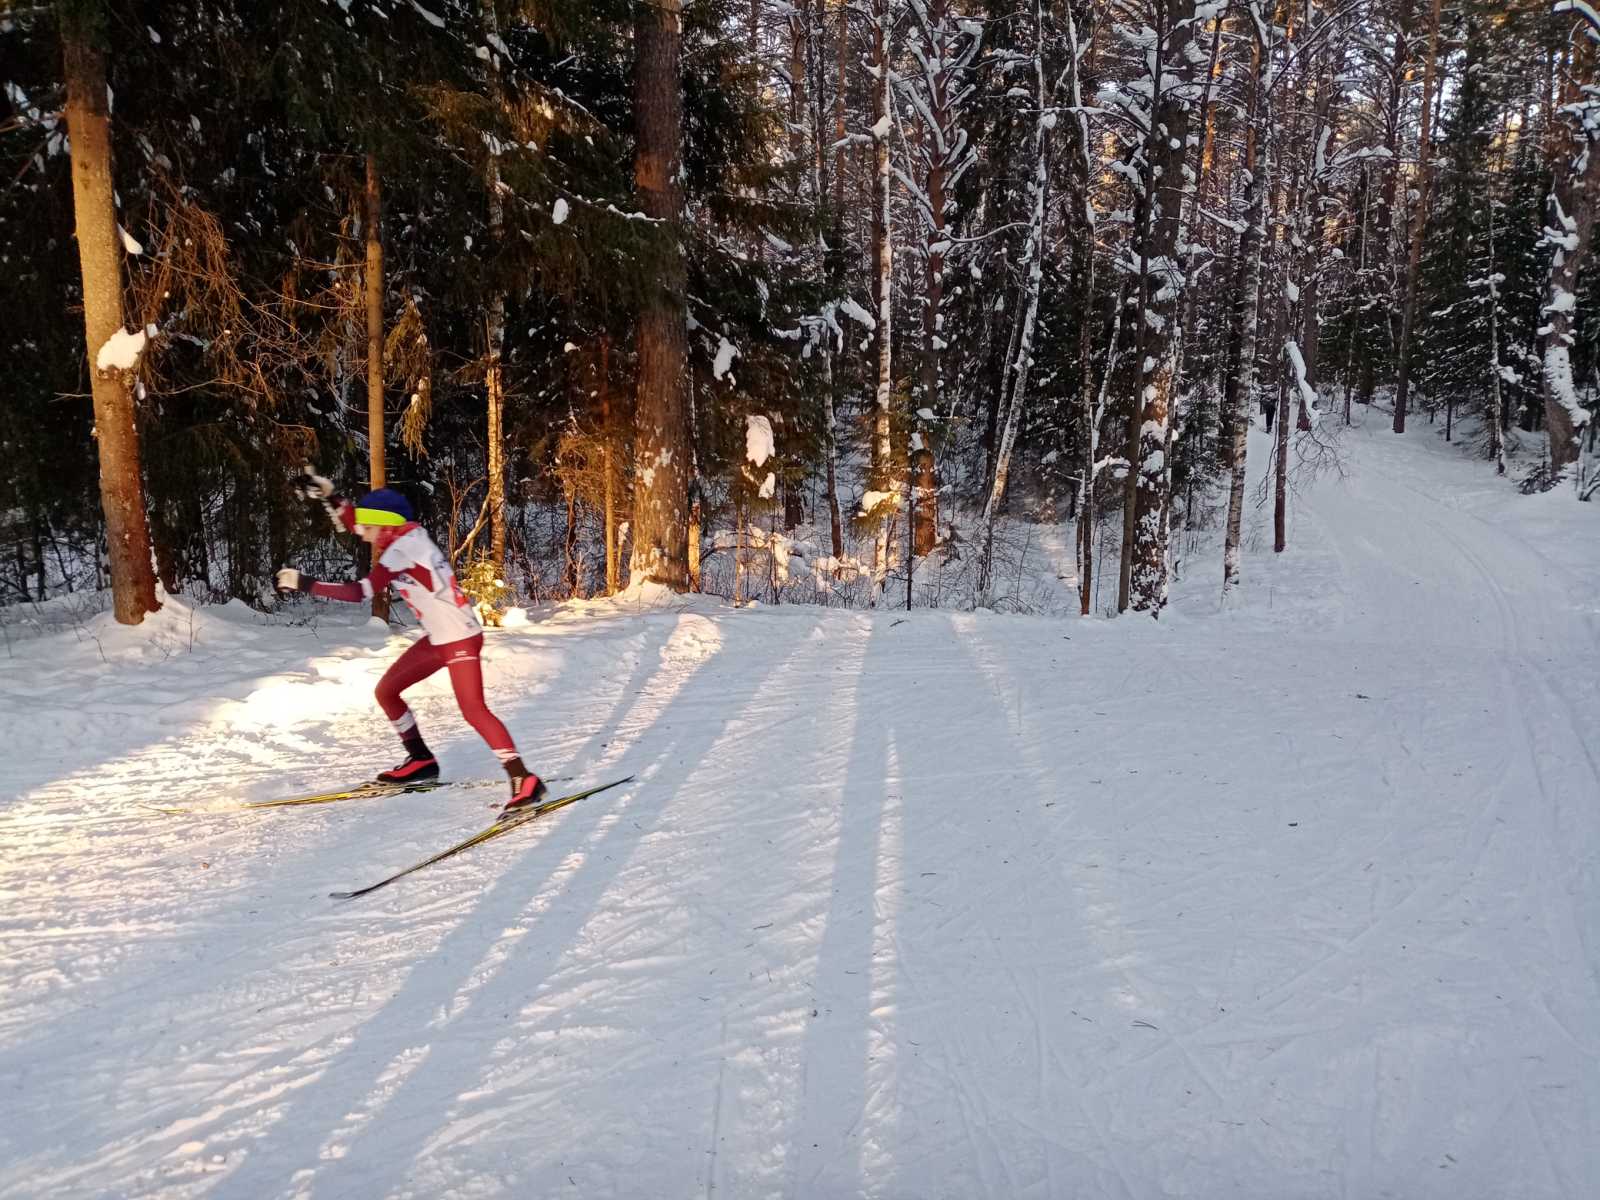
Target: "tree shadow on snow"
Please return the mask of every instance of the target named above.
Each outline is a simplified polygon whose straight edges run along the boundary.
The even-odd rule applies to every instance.
[[[786,655],[777,651],[736,671],[706,670],[715,657],[701,661],[647,727],[626,731],[627,718],[649,695],[659,656],[644,652],[614,714],[572,758],[585,771],[608,778],[634,773],[641,779],[609,798],[574,807],[505,865],[424,963],[413,968],[393,998],[360,1025],[320,1076],[300,1087],[245,1163],[217,1187],[214,1196],[244,1200],[281,1192],[296,1173],[301,1191],[313,1197],[384,1196],[405,1187],[437,1131],[454,1121],[493,1122],[496,1097],[477,1093],[506,1027],[484,1027],[485,1015],[521,1011],[583,931],[631,855],[726,729],[726,724],[673,717],[708,710],[736,713],[755,696]],[[533,893],[559,863],[577,854],[582,858],[550,909],[530,914]],[[384,1078],[406,1052],[443,1038],[449,1049],[429,1054],[391,1085]],[[532,925],[528,942],[502,957],[480,978],[509,927]],[[600,768],[601,745],[626,736],[627,746]],[[680,619],[658,621],[663,649]],[[536,1154],[538,1142],[519,1138],[516,1155]],[[449,1036],[453,1029],[472,1030],[483,1027],[482,1039]],[[795,640],[803,639],[815,623],[795,621]],[[358,1111],[363,1121],[352,1133],[341,1130]]]

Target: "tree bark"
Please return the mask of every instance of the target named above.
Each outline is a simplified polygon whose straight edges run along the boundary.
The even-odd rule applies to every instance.
[[[636,131],[635,182],[643,213],[662,224],[661,235],[670,242],[656,285],[641,308],[638,327],[636,481],[630,578],[632,584],[655,582],[682,593],[688,588],[688,488],[692,449],[688,440],[686,299],[687,273],[681,238],[683,199],[680,180],[682,113],[680,66],[682,0],[651,0],[638,8],[635,39],[636,52],[635,109]]]
[[[599,382],[602,427],[601,432],[604,505],[605,573],[606,595],[614,595],[620,588],[620,559],[617,532],[617,507],[618,491],[616,475],[617,452],[616,445],[616,432],[611,410],[609,363],[610,337],[603,334],[600,341],[600,375]]]
[[[485,325],[485,375],[487,460],[491,555],[496,571],[505,571],[506,533],[506,485],[504,425],[504,377],[503,356],[506,320],[505,294],[496,288],[489,301]],[[486,186],[489,241],[493,253],[501,254],[504,229],[504,201],[500,192],[501,177],[497,144],[491,139],[486,168]],[[486,34],[498,38],[498,24],[493,0],[483,0],[482,9]],[[501,105],[499,72],[492,55],[488,62],[488,81],[491,93]]]
[[[1411,227],[1408,263],[1398,354],[1398,378],[1393,426],[1395,433],[1404,433],[1410,387],[1410,346],[1414,323],[1423,239],[1426,233],[1431,175],[1429,163],[1432,131],[1432,103],[1436,66],[1440,19],[1441,0],[1432,0],[1428,49],[1425,64],[1420,116],[1417,180],[1418,199]]]
[[[892,17],[890,0],[873,0],[873,63],[877,73],[874,83],[872,136],[874,156],[873,191],[873,295],[876,309],[875,356],[877,363],[872,448],[873,489],[894,495],[891,432],[893,247],[890,146],[891,96],[889,45]],[[881,601],[890,563],[889,517],[883,514],[877,522],[871,602],[874,607]]]
[[[825,289],[831,287],[832,275],[824,230],[835,228],[836,200],[829,188],[828,169],[829,156],[823,135],[824,123],[824,79],[823,48],[826,19],[825,0],[807,0],[816,7],[807,9],[807,63],[813,81],[809,107],[810,113],[813,190],[824,219],[818,233],[816,246],[819,281]],[[832,555],[836,562],[843,557],[843,523],[838,498],[836,473],[835,384],[832,342],[828,328],[824,328],[821,337],[824,419],[824,456],[826,501],[829,517]],[[838,93],[842,96],[843,75],[841,70]]]
[[[1600,103],[1583,90],[1595,82],[1595,46],[1582,29],[1575,35],[1569,82],[1563,89],[1564,109],[1579,111],[1558,124],[1553,186],[1547,202],[1546,239],[1553,247],[1542,314],[1547,322],[1539,331],[1544,337],[1543,367],[1541,380],[1552,476],[1559,474],[1579,458],[1579,435],[1591,416],[1579,403],[1571,360],[1579,276],[1591,246],[1600,186]],[[1591,31],[1600,36],[1600,26]]]
[[[1185,93],[1195,71],[1188,54],[1193,38],[1195,0],[1167,0],[1158,10],[1165,26],[1157,32],[1165,41],[1156,59],[1151,136],[1146,140],[1148,213],[1141,255],[1146,268],[1144,318],[1140,333],[1138,453],[1131,466],[1136,478],[1134,532],[1130,577],[1130,603],[1135,610],[1159,616],[1167,601],[1168,574],[1162,530],[1162,512],[1165,504],[1167,435],[1177,380],[1175,327],[1185,282],[1177,260],[1191,104]],[[1163,77],[1169,70],[1174,78],[1169,85]]]
[[[1495,241],[1495,206],[1491,199],[1488,215],[1488,293],[1489,311],[1491,404],[1488,430],[1490,441],[1490,455],[1495,462],[1497,475],[1504,475],[1506,470],[1504,454],[1504,409],[1498,327],[1499,283],[1503,277],[1498,274]]]
[[[383,344],[383,298],[384,290],[380,176],[376,153],[369,152],[366,157],[363,220],[365,243],[365,266],[364,277],[366,328],[368,429],[370,486],[375,490],[386,486]],[[372,616],[385,620],[389,617],[388,590],[374,591],[371,607]],[[371,546],[369,556],[370,567],[376,569],[381,551],[375,546]]]
[[[115,206],[109,106],[105,57],[91,42],[88,31],[63,18],[63,45],[75,223],[82,277],[87,357],[95,417],[94,434],[98,447],[101,504],[105,521],[115,620],[128,626],[141,623],[145,614],[158,610],[132,381],[136,371],[96,365],[100,349],[123,328],[120,243]]]
[[[1274,132],[1270,88],[1271,64],[1276,38],[1258,2],[1251,6],[1256,34],[1256,74],[1252,84],[1252,117],[1254,161],[1247,160],[1246,210],[1247,227],[1241,238],[1240,339],[1239,359],[1234,373],[1227,382],[1224,401],[1229,410],[1231,441],[1229,506],[1224,545],[1224,598],[1240,581],[1242,529],[1251,398],[1254,390],[1256,349],[1259,327],[1259,304],[1262,258],[1266,237],[1266,204],[1273,168]]]
[[[1393,217],[1399,177],[1400,106],[1407,68],[1412,8],[1412,0],[1400,0],[1395,33],[1395,47],[1390,70],[1385,122],[1385,147],[1388,152],[1373,218],[1369,278],[1376,276],[1386,291],[1392,281],[1389,276],[1391,262]],[[1362,349],[1358,401],[1364,405],[1372,404],[1376,383],[1376,365],[1380,357],[1377,346],[1367,344]],[[1386,315],[1393,310],[1393,292],[1389,291],[1387,304],[1376,291],[1368,290],[1374,313],[1381,309]],[[1392,331],[1392,317],[1385,316],[1379,323]],[[1369,315],[1366,325],[1374,319]]]

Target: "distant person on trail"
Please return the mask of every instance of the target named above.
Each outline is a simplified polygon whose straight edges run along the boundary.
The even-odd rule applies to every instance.
[[[526,769],[505,726],[485,705],[480,658],[484,632],[467,597],[461,592],[446,557],[415,520],[412,506],[400,492],[385,488],[370,492],[354,504],[336,493],[331,481],[306,467],[295,488],[304,499],[321,502],[337,530],[351,531],[376,548],[379,558],[369,576],[353,583],[324,583],[286,566],[277,573],[278,589],[360,604],[392,584],[420,622],[425,635],[405,651],[386,672],[375,689],[376,698],[400,738],[407,755],[404,762],[377,775],[378,782],[403,785],[437,779],[440,773],[438,763],[422,738],[414,715],[401,696],[404,690],[447,667],[461,714],[493,750],[510,778],[510,799],[502,811],[507,815],[542,800],[547,790],[537,775]]]

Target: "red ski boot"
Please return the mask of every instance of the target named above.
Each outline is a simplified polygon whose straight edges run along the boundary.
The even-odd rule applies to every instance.
[[[502,810],[499,820],[505,820],[536,806],[548,797],[548,789],[536,774],[529,773],[523,776],[511,776],[511,797]]]
[[[402,763],[375,776],[378,782],[388,784],[409,784],[435,780],[440,776],[440,769],[436,759],[429,755],[421,755],[412,754]]]

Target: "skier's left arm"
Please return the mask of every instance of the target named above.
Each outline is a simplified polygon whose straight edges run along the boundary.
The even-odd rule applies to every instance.
[[[306,463],[293,488],[304,499],[321,503],[336,532],[354,532],[355,522],[354,506],[349,500],[337,492],[331,480],[314,472],[310,465]]]

